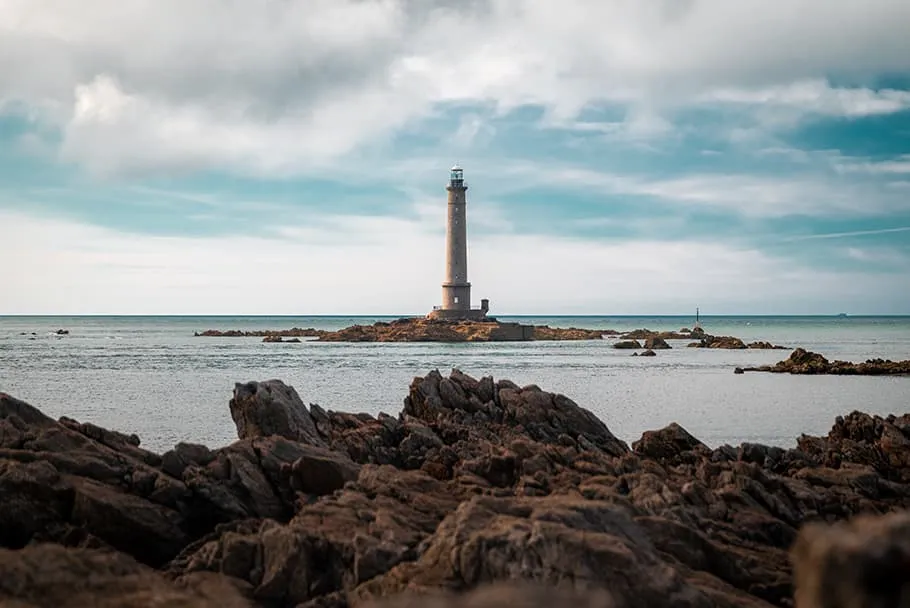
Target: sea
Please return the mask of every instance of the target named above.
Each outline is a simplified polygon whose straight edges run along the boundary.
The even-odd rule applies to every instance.
[[[398,318],[322,316],[315,317],[93,316],[70,317],[0,316],[0,390],[34,405],[52,417],[65,416],[140,436],[144,448],[163,452],[178,442],[195,442],[218,448],[237,439],[228,405],[235,383],[276,378],[294,386],[304,401],[336,411],[399,414],[411,380],[437,369],[446,375],[453,367],[476,377],[487,375],[564,394],[602,419],[615,435],[631,443],[645,431],[677,422],[710,446],[755,442],[791,448],[800,434],[827,434],[836,416],[859,410],[882,415],[910,412],[910,377],[796,376],[764,373],[734,374],[735,367],[771,364],[789,356],[787,350],[715,350],[686,348],[686,342],[670,341],[673,348],[643,359],[612,347],[614,339],[573,342],[475,343],[323,343],[307,340],[297,344],[262,343],[261,338],[194,337],[194,333],[210,329],[266,330],[299,327],[331,329]],[[910,317],[758,316],[704,316],[700,322],[708,333],[770,342],[792,348],[800,346],[834,359],[861,361],[870,358],[910,359]],[[558,327],[671,330],[692,326],[694,319],[680,316],[607,316],[529,317],[498,317],[502,320]]]

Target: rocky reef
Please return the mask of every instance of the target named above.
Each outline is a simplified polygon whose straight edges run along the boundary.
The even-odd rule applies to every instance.
[[[739,374],[746,372],[763,372],[796,374],[865,375],[910,375],[910,360],[896,361],[881,359],[871,359],[861,363],[854,363],[836,360],[831,362],[822,355],[800,348],[796,348],[787,359],[770,366],[748,367],[738,367],[734,371]]]
[[[367,325],[354,325],[335,331],[310,328],[295,328],[284,330],[221,330],[211,329],[194,333],[198,337],[263,337],[265,342],[294,342],[293,338],[310,338],[326,342],[485,342],[514,341],[597,340],[606,336],[619,337],[614,348],[658,350],[672,348],[666,340],[697,340],[689,343],[688,347],[731,349],[786,349],[764,341],[757,341],[747,344],[739,338],[728,336],[713,336],[698,328],[691,330],[684,328],[678,332],[670,331],[654,331],[644,328],[623,333],[613,329],[560,328],[499,321],[492,317],[482,320],[448,320],[407,317],[388,322],[382,321]]]
[[[283,330],[219,330],[211,329],[194,333],[194,337],[260,337],[271,338],[271,341],[279,341],[278,338],[320,337],[325,331],[312,328],[294,328]]]
[[[398,416],[335,412],[304,404],[295,390],[277,380],[237,384],[229,406],[239,440],[218,450],[184,442],[160,456],[142,448],[138,437],[67,419],[53,420],[30,405],[0,392],[0,604],[17,606],[296,606],[300,608],[556,606],[603,607],[792,607],[795,593],[800,608],[901,604],[862,603],[865,599],[902,597],[908,553],[907,515],[820,527],[859,514],[882,514],[910,507],[910,415],[882,418],[856,412],[838,419],[826,437],[801,436],[792,450],[758,445],[708,447],[677,424],[646,433],[630,446],[614,436],[603,422],[565,396],[488,377],[476,379],[455,370],[447,377],[435,371],[413,380]],[[860,603],[834,603],[829,580]]]
[[[754,341],[747,344],[742,339],[731,336],[718,336],[706,335],[698,341],[690,343],[686,346],[696,348],[723,349],[765,349],[784,350],[787,348],[783,346],[774,345],[766,341]]]
[[[356,325],[336,331],[325,332],[319,337],[319,341],[334,342],[484,342],[507,341],[558,340],[600,340],[604,334],[612,333],[609,330],[599,330],[572,328],[552,328],[548,326],[539,326],[500,322],[492,318],[481,321],[464,320],[460,321],[452,321],[418,318],[404,318],[389,322],[378,322],[371,325]]]
[[[646,340],[650,339],[673,340],[690,340],[700,338],[707,335],[702,328],[696,327],[695,329],[683,328],[679,332],[671,331],[656,331],[645,328],[636,329],[625,333],[620,336],[622,340]]]

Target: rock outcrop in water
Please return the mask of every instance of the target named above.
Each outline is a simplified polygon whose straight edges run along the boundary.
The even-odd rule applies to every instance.
[[[216,330],[212,329],[194,333],[194,337],[248,337],[285,338],[318,337],[325,333],[325,331],[312,328],[295,328],[283,330]]]
[[[572,328],[556,328],[500,322],[494,319],[479,321],[453,321],[419,318],[404,318],[390,322],[378,322],[371,325],[356,325],[336,331],[324,333],[318,340],[329,342],[480,342],[554,340],[597,340],[610,331]]]
[[[602,421],[564,396],[490,377],[476,379],[454,370],[447,378],[436,372],[414,380],[398,417],[333,412],[305,405],[294,390],[277,380],[237,384],[230,407],[240,440],[219,450],[184,443],[160,456],[142,449],[137,437],[66,419],[56,421],[9,395],[0,396],[0,546],[0,603],[16,605],[351,607],[372,606],[602,606],[756,607],[793,605],[790,549],[806,522],[831,522],[862,513],[879,514],[910,507],[910,416],[879,418],[856,412],[838,419],[827,437],[801,436],[794,450],[750,444],[709,448],[677,424],[646,433],[630,447],[614,436]],[[904,524],[891,522],[834,529],[840,544],[809,528],[794,549],[801,606],[834,606],[813,577],[837,576],[844,593],[869,594],[869,579],[838,574],[852,564],[883,575],[894,570],[868,568],[887,556],[904,556]]]
[[[769,349],[780,350],[787,348],[783,346],[774,345],[766,341],[754,341],[747,344],[742,339],[731,336],[718,336],[706,335],[696,342],[689,343],[688,347],[698,348],[721,349]]]
[[[910,375],[910,360],[900,361],[895,361],[880,359],[871,359],[861,363],[854,363],[842,361],[830,361],[821,355],[801,348],[796,348],[787,359],[770,366],[736,368],[734,373],[755,372],[762,372],[817,375],[823,374],[840,375]]]
[[[599,340],[605,335],[616,335],[614,330],[598,330],[574,328],[557,328],[501,322],[491,318],[480,321],[455,321],[420,318],[404,318],[389,322],[377,322],[371,325],[355,325],[335,331],[311,329],[245,331],[233,330],[208,330],[194,335],[214,337],[240,337],[263,336],[267,342],[289,342],[285,338],[313,337],[326,342],[491,342],[579,340]]]

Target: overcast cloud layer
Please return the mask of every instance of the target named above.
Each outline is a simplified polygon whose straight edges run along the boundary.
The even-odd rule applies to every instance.
[[[436,303],[442,261],[443,181],[450,163],[461,160],[470,179],[471,281],[505,313],[687,312],[696,302],[715,312],[910,312],[910,231],[910,3],[903,0],[659,0],[281,1],[205,0],[0,0],[0,283],[10,287],[0,298],[0,312],[419,313]],[[287,296],[277,302],[228,297],[239,277],[257,276],[268,286],[283,276]],[[549,282],[554,295],[540,297],[532,282]],[[376,298],[357,298],[363,288]]]

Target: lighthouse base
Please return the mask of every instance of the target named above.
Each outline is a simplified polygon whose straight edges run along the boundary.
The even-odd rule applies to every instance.
[[[464,320],[481,321],[487,319],[487,311],[482,309],[450,309],[434,308],[431,312],[426,315],[426,319],[437,320]]]
[[[427,314],[426,318],[434,320],[463,320],[482,321],[487,319],[487,314],[489,311],[489,299],[481,299],[481,308],[446,308],[442,306],[435,306],[431,312]]]

